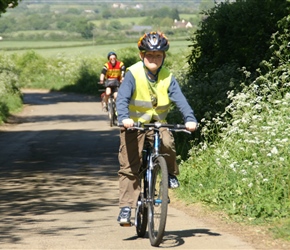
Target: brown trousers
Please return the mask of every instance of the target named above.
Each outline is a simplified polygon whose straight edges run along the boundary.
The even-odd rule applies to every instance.
[[[138,172],[141,165],[143,145],[144,145],[145,138],[148,138],[150,142],[153,142],[153,131],[141,132],[137,130],[124,130],[122,129],[120,133],[120,141],[119,156],[120,170],[118,171],[119,177],[119,207],[123,207],[127,206],[135,209],[137,202],[140,191],[139,180]],[[169,173],[175,175],[179,175],[179,170],[176,161],[176,154],[174,140],[172,133],[165,128],[160,129],[161,144],[160,153],[163,154],[167,154],[164,157],[166,161]]]

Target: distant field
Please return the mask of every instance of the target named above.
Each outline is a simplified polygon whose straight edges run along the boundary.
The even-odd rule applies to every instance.
[[[136,48],[136,53],[138,52],[137,47],[137,43],[110,44],[102,45],[97,45],[79,46],[85,43],[83,42],[52,42],[48,41],[34,42],[15,42],[0,41],[0,48],[24,48],[21,50],[14,50],[4,51],[4,53],[23,53],[29,50],[33,50],[39,54],[45,57],[53,57],[62,54],[65,56],[70,56],[83,55],[88,56],[94,54],[100,56],[106,56],[109,51],[117,51],[123,48],[131,47]],[[170,52],[173,54],[183,52],[187,52],[190,42],[185,40],[181,41],[174,41],[170,42]],[[73,47],[64,47],[66,46],[75,46]]]
[[[197,18],[197,15],[195,14],[181,14],[179,15],[180,19],[189,20],[191,18]]]
[[[2,40],[4,41],[0,41],[0,47],[1,49],[5,49],[10,48],[8,49],[19,48],[32,48],[51,47],[55,47],[72,46],[76,46],[85,44],[89,44],[91,42],[85,41],[8,41]]]
[[[99,26],[102,22],[106,22],[117,21],[121,23],[123,25],[139,25],[143,22],[142,21],[149,17],[130,17],[126,18],[111,19],[105,20],[95,20],[91,21],[94,25]],[[181,14],[180,17],[180,19],[183,19],[188,21],[191,18],[197,18],[197,15],[195,14]]]
[[[98,26],[103,22],[108,22],[117,21],[121,23],[123,25],[140,25],[141,22],[147,18],[148,17],[130,17],[126,18],[111,19],[105,20],[95,20],[91,21],[94,25]]]

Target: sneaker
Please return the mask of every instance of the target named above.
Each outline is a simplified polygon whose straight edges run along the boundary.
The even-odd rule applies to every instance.
[[[129,207],[125,207],[121,208],[121,209],[117,220],[121,226],[128,225],[132,224],[131,223],[131,208]]]
[[[173,188],[171,189],[178,188],[180,186],[179,182],[176,176],[169,174],[168,179],[168,184],[169,188]]]

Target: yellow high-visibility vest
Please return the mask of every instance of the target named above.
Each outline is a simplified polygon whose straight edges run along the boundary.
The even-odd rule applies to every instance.
[[[150,84],[147,78],[143,67],[143,63],[141,61],[128,68],[131,72],[135,80],[136,87],[130,102],[129,107],[130,118],[137,122],[148,123],[152,120],[164,122],[169,111],[171,102],[168,95],[168,89],[171,83],[172,75],[166,68],[161,68],[161,69],[158,75],[158,80],[156,84],[157,106],[153,107],[151,100],[150,92],[148,84]]]

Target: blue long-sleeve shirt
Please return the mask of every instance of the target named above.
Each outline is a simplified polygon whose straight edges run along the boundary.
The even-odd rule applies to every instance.
[[[125,119],[130,118],[129,111],[129,104],[132,96],[135,91],[136,86],[135,79],[130,71],[127,71],[124,79],[118,91],[116,103],[117,110],[118,116],[118,122],[121,123]],[[169,99],[174,102],[180,111],[183,115],[185,123],[188,122],[197,122],[193,112],[181,90],[179,85],[175,78],[172,76],[171,82],[168,91]]]

